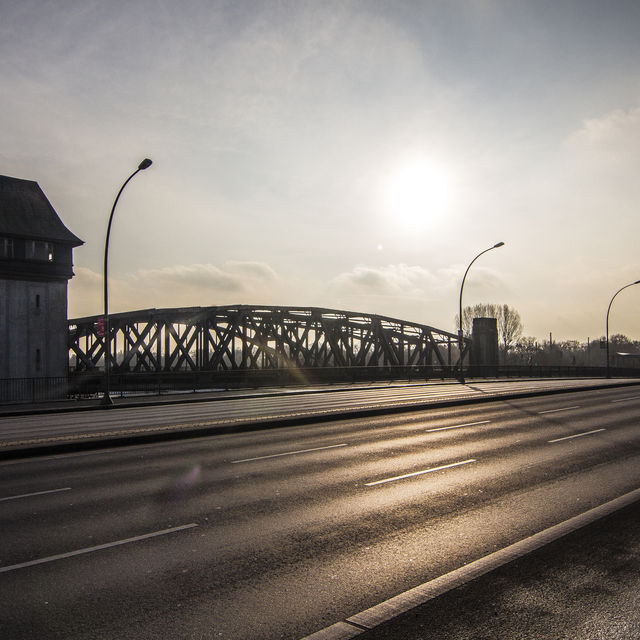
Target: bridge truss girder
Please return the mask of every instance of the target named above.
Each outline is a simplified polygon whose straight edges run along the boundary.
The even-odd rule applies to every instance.
[[[453,367],[452,357],[458,358],[457,335],[430,327],[381,316],[318,308],[237,305],[167,309],[151,309],[109,315],[111,368],[115,372],[189,372],[205,371],[218,372],[241,369],[267,369],[329,367],[434,366]],[[69,320],[69,343],[71,371],[96,371],[104,365],[105,337],[98,335],[98,316]],[[465,341],[465,353],[470,345]]]

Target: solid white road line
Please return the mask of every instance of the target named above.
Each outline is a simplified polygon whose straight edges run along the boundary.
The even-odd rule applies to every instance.
[[[546,414],[560,412],[566,411],[579,408],[581,407],[578,405],[574,406],[556,409],[547,410],[543,411],[539,411],[538,414],[543,415],[541,414]]]
[[[231,461],[231,464],[234,464],[259,460],[299,454],[335,448],[347,446],[346,443],[332,445],[301,450],[290,451],[281,453],[262,456],[250,458]]]
[[[57,489],[47,490],[25,494],[18,495],[0,498],[0,502],[18,499],[29,497],[36,496],[60,492],[71,490],[71,487],[61,488]]]
[[[426,432],[435,432],[453,429],[455,429],[473,426],[484,424],[491,422],[490,420],[480,421],[476,422],[463,424],[444,427],[428,429],[427,428]]]
[[[580,437],[604,431],[607,430],[604,428],[594,430],[580,433],[555,439],[547,441],[549,443],[553,443],[571,439]]]
[[[65,553],[38,559],[22,563],[0,567],[0,573],[8,572],[71,557],[105,549],[171,533],[199,526],[195,523],[190,524],[184,525],[129,538],[91,547],[80,549]]]
[[[300,640],[348,640],[460,586],[512,561],[520,558],[556,540],[640,500],[640,488],[553,526],[522,540],[461,567],[451,572],[416,587],[380,603],[347,619],[305,637]]]
[[[373,486],[394,481],[417,476],[442,470],[467,464],[476,462],[475,458],[459,462],[428,469],[415,472],[399,476],[384,479],[368,483],[365,483],[365,486]]]

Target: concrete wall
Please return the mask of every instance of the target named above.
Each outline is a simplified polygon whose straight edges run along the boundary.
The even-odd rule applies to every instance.
[[[21,378],[66,376],[68,368],[67,307],[67,281],[42,282],[22,280],[0,279],[0,378]]]

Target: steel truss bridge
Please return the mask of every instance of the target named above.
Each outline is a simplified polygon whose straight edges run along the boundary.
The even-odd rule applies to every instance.
[[[381,316],[319,308],[236,305],[166,309],[150,309],[109,315],[110,369],[115,374],[145,374],[201,372],[228,373],[245,371],[331,369],[420,368],[450,372],[459,356],[457,335],[427,326]],[[97,372],[104,368],[106,339],[99,331],[101,315],[69,320],[70,369],[72,373]],[[471,341],[465,341],[464,352],[468,351]]]

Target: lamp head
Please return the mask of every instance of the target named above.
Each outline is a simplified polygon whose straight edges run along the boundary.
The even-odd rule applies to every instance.
[[[146,158],[138,165],[138,170],[144,170],[148,168],[152,164],[152,160],[148,158]]]
[[[496,243],[493,247],[493,248],[497,248],[501,247],[506,243],[502,242],[500,242]]]
[[[635,285],[640,284],[640,280],[638,280],[634,282],[633,285]]]

